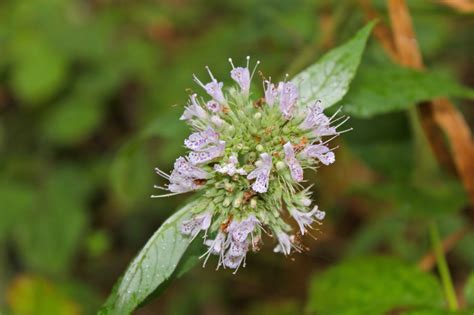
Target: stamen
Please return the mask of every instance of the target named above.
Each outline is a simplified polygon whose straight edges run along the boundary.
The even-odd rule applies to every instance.
[[[251,81],[257,68],[260,63],[260,62],[258,59],[251,74],[250,79]],[[247,63],[247,69],[248,67],[248,61]]]
[[[228,60],[230,63],[232,67],[233,70],[235,67],[233,63],[233,62],[232,58],[228,58]]]
[[[201,82],[195,74],[193,74],[193,78],[195,82],[203,88],[205,89],[205,85]]]
[[[213,75],[209,67],[206,65],[205,67],[208,72],[210,76],[213,81],[216,80]]]

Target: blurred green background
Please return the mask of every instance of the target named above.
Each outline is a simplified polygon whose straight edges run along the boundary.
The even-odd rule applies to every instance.
[[[192,73],[203,75],[205,64],[225,83],[229,82],[227,57],[242,63],[247,55],[262,62],[260,70],[267,75],[282,77],[287,71],[292,75],[313,62],[327,50],[352,36],[366,22],[358,1],[262,0],[199,1],[193,0],[35,0],[2,0],[0,4],[0,313],[16,315],[39,314],[94,314],[132,258],[164,220],[185,201],[186,195],[157,200],[149,198],[160,179],[153,171],[155,166],[168,171],[176,157],[184,152],[182,142],[189,131],[179,119],[190,89],[200,90],[192,81]],[[337,299],[336,284],[311,289],[324,269],[345,260],[384,254],[414,265],[430,250],[426,218],[439,220],[442,237],[470,225],[465,193],[455,178],[443,173],[414,186],[409,179],[419,166],[406,113],[398,111],[367,118],[357,114],[346,124],[355,129],[338,139],[337,163],[311,176],[317,202],[329,213],[317,239],[305,238],[309,251],[287,258],[273,254],[269,243],[259,254],[249,254],[247,267],[235,275],[228,271],[214,271],[212,262],[204,269],[199,267],[172,284],[159,299],[139,310],[136,314],[300,314],[315,304],[322,293],[325,300]],[[474,20],[472,14],[462,14],[437,2],[408,1],[426,65],[469,86],[474,84]],[[471,228],[449,253],[448,258],[456,287],[461,292],[474,265],[474,233]],[[372,37],[359,69],[377,71],[390,63],[379,44]],[[474,107],[466,101],[454,100],[472,126],[474,121]],[[387,19],[385,1],[374,1],[374,7]],[[366,84],[356,77],[349,96]],[[371,84],[382,89],[387,82],[374,80]]]

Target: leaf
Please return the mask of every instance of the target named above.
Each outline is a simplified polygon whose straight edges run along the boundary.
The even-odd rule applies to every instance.
[[[180,224],[189,217],[194,203],[192,202],[167,219],[149,240],[141,251],[132,262],[121,279],[116,285],[113,292],[103,307],[100,311],[100,315],[112,314],[116,315],[123,314],[129,314],[151,295],[155,291],[160,289],[173,274],[190,243],[190,239],[180,233]]]
[[[299,89],[301,104],[304,107],[318,99],[322,101],[323,106],[327,108],[340,101],[347,91],[352,80],[356,72],[369,35],[375,23],[371,22],[361,29],[357,33],[353,38],[346,43],[332,50],[326,54],[316,63],[294,77],[292,81]]]
[[[67,75],[68,60],[55,49],[51,47],[44,41],[34,37],[27,37],[17,39],[15,48],[15,65],[11,84],[13,89],[20,99],[27,105],[35,105],[51,98],[58,90],[64,82]]]
[[[87,224],[86,209],[86,202],[90,187],[90,183],[87,178],[87,174],[79,168],[61,165],[56,165],[57,169],[42,184],[37,194],[34,205],[26,211],[23,219],[17,223],[18,228],[15,229],[14,234],[18,252],[23,261],[29,269],[40,271],[53,275],[62,275],[68,270],[81,239],[84,230]]]
[[[474,272],[472,272],[469,277],[466,284],[464,289],[464,293],[466,301],[467,304],[474,307]]]
[[[152,171],[153,167],[150,161],[150,155],[147,149],[147,145],[139,138],[133,138],[122,146],[112,163],[110,170],[109,179],[112,187],[117,198],[128,205],[132,204],[138,200],[141,201],[145,198],[149,197],[151,187],[154,174]]]
[[[314,313],[328,315],[339,314],[364,315],[368,314],[375,315],[382,314],[396,307],[438,307],[443,305],[443,294],[439,284],[434,276],[419,271],[416,267],[408,265],[396,259],[387,257],[372,257],[345,262],[326,271],[321,274],[316,274],[312,277],[309,295],[308,310]]]
[[[361,68],[353,82],[349,91],[341,103],[344,105],[344,110],[353,116],[366,118],[385,113],[403,110],[408,108],[418,102],[424,101],[443,96],[457,97],[474,99],[474,90],[463,86],[459,84],[453,79],[445,74],[437,72],[422,72],[412,69],[405,68],[387,63],[375,65],[367,66]]]
[[[52,283],[35,276],[21,275],[14,280],[8,290],[7,297],[8,303],[13,315],[28,315],[32,314],[41,315],[80,315],[80,308]]]
[[[42,127],[42,131],[45,138],[54,143],[60,145],[68,145],[75,144],[86,139],[99,125],[102,119],[104,113],[103,109],[97,101],[88,97],[82,97],[73,94],[73,96],[59,103],[50,111],[43,121]]]
[[[401,314],[406,315],[471,315],[473,314],[472,310],[470,311],[456,311],[440,310],[436,310],[431,309],[427,310],[420,310],[405,312]]]

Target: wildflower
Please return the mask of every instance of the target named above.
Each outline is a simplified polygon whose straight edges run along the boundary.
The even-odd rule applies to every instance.
[[[327,165],[331,164],[335,162],[335,154],[328,147],[321,144],[317,144],[313,145],[310,145],[305,148],[301,155],[302,157],[317,158],[319,161],[325,165]]]
[[[299,161],[296,159],[292,144],[288,141],[284,146],[285,157],[285,161],[289,167],[292,178],[296,181],[299,182],[303,180],[303,170]]]
[[[197,94],[192,94],[190,98],[190,100],[187,107],[186,107],[184,112],[180,118],[180,120],[189,120],[193,118],[194,117],[196,117],[200,119],[206,119],[208,116],[207,112],[203,109],[197,100]]]
[[[271,82],[271,77],[269,80],[265,80],[264,83],[264,93],[266,104],[270,105],[268,106],[273,106],[274,102],[275,102],[278,95],[278,91],[274,84],[272,83]]]
[[[218,257],[217,268],[228,268],[236,270],[245,265],[247,254],[258,250],[264,235],[274,236],[277,244],[273,251],[287,255],[302,250],[289,224],[279,212],[287,211],[295,221],[301,235],[305,235],[314,223],[320,224],[326,213],[313,206],[308,187],[302,188],[304,169],[314,169],[317,164],[329,165],[335,162],[335,154],[327,143],[339,134],[337,128],[347,120],[336,115],[329,117],[324,114],[322,102],[317,100],[305,108],[301,108],[296,85],[287,81],[272,83],[270,78],[263,81],[264,101],[257,100],[250,93],[251,80],[258,64],[250,72],[248,56],[246,67],[235,67],[231,58],[231,77],[238,86],[224,89],[222,83],[218,81],[207,67],[211,82],[204,84],[194,75],[194,79],[210,97],[198,99],[197,94],[192,94],[181,118],[194,130],[183,143],[189,151],[186,156],[177,158],[170,175],[156,168],[157,173],[169,181],[168,185],[155,187],[169,192],[165,194],[152,197],[161,197],[194,191],[198,191],[197,203],[190,218],[181,223],[181,233],[193,239],[204,230],[204,240],[207,250],[201,257],[205,257],[204,265],[213,254]]]
[[[322,211],[318,209],[318,206],[315,206],[312,211],[305,212],[299,211],[293,208],[289,210],[289,211],[292,216],[296,221],[300,229],[301,234],[304,235],[306,231],[306,226],[311,226],[311,225],[315,220],[321,221],[323,220],[325,216],[325,212]]]
[[[261,159],[257,162],[260,162],[258,166],[249,174],[248,173],[247,179],[251,180],[252,179],[256,179],[252,186],[252,189],[257,192],[262,193],[266,192],[268,189],[269,177],[271,170],[272,164],[272,160],[271,156],[267,153],[263,153],[260,155]]]
[[[296,104],[298,96],[298,92],[296,87],[293,83],[289,82],[280,82],[278,86],[279,95],[280,99],[280,110],[282,113],[284,118],[288,120],[292,118],[294,108]]]

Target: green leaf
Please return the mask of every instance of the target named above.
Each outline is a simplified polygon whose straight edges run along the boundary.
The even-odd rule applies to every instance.
[[[103,108],[95,100],[88,97],[81,97],[73,95],[73,96],[55,106],[48,114],[43,121],[42,128],[43,135],[49,140],[59,145],[68,145],[75,144],[86,139],[99,125],[102,119],[104,112]]]
[[[182,222],[190,216],[194,203],[192,202],[167,219],[149,240],[142,250],[131,263],[124,275],[116,285],[113,292],[99,313],[102,315],[109,314],[117,315],[122,314],[129,314],[151,295],[162,286],[166,284],[168,279],[172,276],[190,243],[190,239],[180,233],[180,226]]]
[[[467,304],[474,307],[474,272],[472,272],[469,277],[465,286],[464,293],[466,301]]]
[[[47,44],[46,42],[37,38],[28,36],[17,40],[15,48],[15,64],[11,84],[13,89],[20,99],[27,105],[35,105],[45,101],[52,97],[58,90],[64,82],[67,75],[68,60],[55,49]]]
[[[473,314],[472,310],[470,311],[456,311],[440,310],[436,310],[431,309],[427,310],[420,310],[405,312],[401,314],[406,315],[471,315]]]
[[[474,99],[474,90],[463,86],[459,84],[449,76],[443,73],[435,72],[422,72],[415,70],[401,67],[389,63],[362,67],[353,82],[349,91],[341,103],[344,105],[344,110],[353,116],[366,118],[385,113],[403,110],[412,106],[417,102],[429,100],[437,97],[446,96]]]
[[[62,275],[68,270],[87,224],[86,209],[85,203],[90,187],[90,183],[87,179],[87,174],[82,169],[69,166],[57,165],[55,172],[49,175],[38,189],[35,202],[27,211],[23,217],[17,224],[14,234],[18,252],[24,263],[29,269],[36,270],[53,275]]]
[[[135,202],[142,201],[145,197],[149,197],[151,187],[154,173],[149,170],[153,169],[150,159],[151,155],[148,150],[146,143],[139,138],[133,138],[122,146],[116,156],[110,169],[109,179],[112,187],[117,198],[129,206]]]
[[[328,315],[350,315],[378,315],[400,306],[407,307],[440,307],[443,303],[443,293],[435,277],[420,271],[415,267],[406,264],[393,258],[383,257],[373,257],[345,262],[326,271],[321,274],[316,274],[312,277],[309,297],[308,310],[314,313]]]
[[[369,35],[375,23],[371,22],[363,28],[349,41],[325,54],[318,62],[304,70],[293,78],[292,82],[299,88],[300,97],[302,106],[306,106],[310,103],[318,99],[322,101],[323,106],[327,108],[340,101],[347,91],[352,80],[356,72]]]

